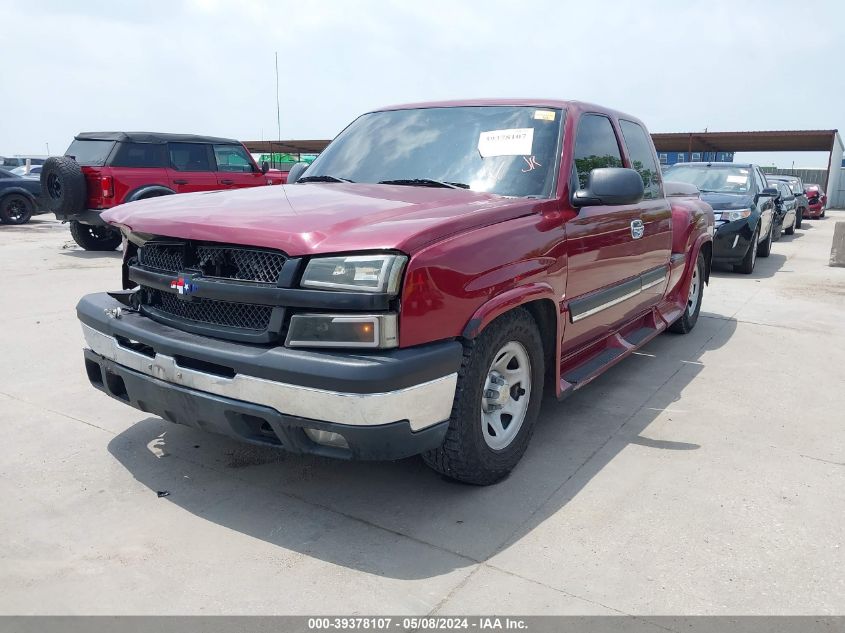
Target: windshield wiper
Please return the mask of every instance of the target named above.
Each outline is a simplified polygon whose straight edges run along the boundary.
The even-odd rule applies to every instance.
[[[310,182],[321,182],[354,183],[354,181],[349,179],[343,178],[338,177],[330,175],[316,175],[312,176],[305,176],[297,180],[297,183]]]
[[[463,183],[453,182],[448,182],[431,179],[423,178],[421,179],[400,179],[379,181],[378,184],[398,185],[419,186],[435,187],[469,189],[469,185]]]

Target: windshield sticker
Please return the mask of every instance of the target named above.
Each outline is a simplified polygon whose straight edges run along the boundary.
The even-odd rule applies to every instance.
[[[481,132],[478,143],[478,150],[482,158],[497,156],[522,156],[532,154],[534,128],[519,128],[517,129],[506,129]]]
[[[734,175],[727,175],[727,182],[741,184],[746,184],[748,180],[748,176]]]
[[[534,155],[529,158],[524,156],[522,157],[528,167],[521,169],[521,173],[526,173],[532,171],[538,167],[542,167],[542,164],[539,163]]]
[[[535,110],[533,119],[537,120],[554,121],[556,117],[556,113],[554,111],[544,110]]]

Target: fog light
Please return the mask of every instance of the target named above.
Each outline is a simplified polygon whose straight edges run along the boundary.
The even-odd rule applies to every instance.
[[[316,429],[304,428],[306,435],[314,442],[321,445],[347,449],[349,448],[347,442],[343,436],[337,433]]]

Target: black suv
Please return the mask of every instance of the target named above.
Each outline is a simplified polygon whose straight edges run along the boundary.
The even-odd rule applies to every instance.
[[[715,212],[716,226],[713,245],[713,262],[733,265],[735,271],[748,274],[754,270],[757,256],[768,258],[773,240],[775,200],[779,194],[778,189],[769,186],[764,175],[757,165],[750,164],[697,162],[676,164],[664,172],[664,180],[689,183],[697,186],[701,193],[701,198],[712,206]]]

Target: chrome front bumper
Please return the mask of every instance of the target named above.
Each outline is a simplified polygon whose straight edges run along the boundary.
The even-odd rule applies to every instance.
[[[275,381],[239,373],[230,378],[180,366],[175,358],[158,352],[152,357],[121,345],[116,338],[82,323],[83,334],[88,347],[95,353],[123,367],[175,386],[270,408],[284,415],[357,427],[373,427],[407,419],[412,432],[423,430],[450,418],[457,381],[457,372],[439,378],[397,390],[375,393],[354,393],[326,390]]]

